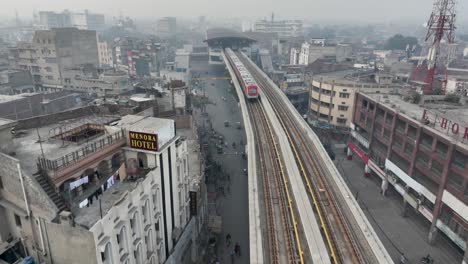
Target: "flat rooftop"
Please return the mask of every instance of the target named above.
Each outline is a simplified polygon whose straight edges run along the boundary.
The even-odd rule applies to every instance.
[[[154,98],[150,97],[149,97],[145,94],[134,94],[136,95],[132,95],[129,99],[130,100],[137,102],[154,101],[156,99],[153,97]]]
[[[80,149],[84,147],[87,143],[91,143],[100,139],[111,133],[113,133],[120,129],[110,126],[104,126],[105,130],[104,134],[89,141],[78,143],[66,140],[62,140],[55,136],[61,132],[59,131],[65,132],[83,125],[88,124],[106,125],[113,121],[119,119],[119,117],[111,116],[87,116],[66,120],[38,128],[34,128],[25,130],[16,130],[16,135],[13,139],[12,149],[9,151],[15,153],[14,157],[19,159],[23,170],[31,175],[37,172],[37,161],[43,151],[45,159],[53,160]],[[38,141],[40,136],[41,143]]]
[[[7,119],[3,118],[0,118],[0,128],[4,128],[3,127],[14,125],[13,124],[17,122],[14,120]]]
[[[4,103],[13,101],[18,100],[24,98],[23,96],[19,95],[0,95],[0,103]]]
[[[379,87],[401,87],[405,85],[404,83],[399,83],[381,84],[369,79],[373,72],[369,70],[360,70],[355,69],[351,70],[336,71],[327,73],[322,73],[314,76],[313,81],[320,81],[321,78],[325,83],[330,83],[334,82],[336,84],[334,85],[352,86],[368,88]],[[388,77],[393,75],[384,74],[380,73],[382,74],[377,74],[381,77]]]
[[[376,100],[380,100],[380,103],[383,104],[392,109],[399,108],[401,113],[419,122],[423,115],[425,109],[428,111],[429,119],[433,124],[436,114],[438,118],[445,118],[451,121],[459,124],[459,134],[454,134],[441,127],[440,124],[428,125],[428,127],[436,130],[442,136],[462,143],[466,146],[468,146],[468,140],[463,140],[465,129],[468,125],[468,105],[463,106],[441,102],[442,103],[424,103],[423,105],[415,104],[404,101],[402,95],[385,95],[388,97],[384,99],[382,95],[366,93],[366,95]]]
[[[292,95],[301,94],[305,93],[309,91],[309,88],[305,86],[288,86],[285,92],[288,94]]]
[[[85,228],[89,229],[93,227],[95,223],[101,219],[101,208],[102,210],[102,215],[105,216],[114,205],[125,193],[130,192],[135,189],[141,179],[136,181],[115,181],[115,184],[112,186],[101,195],[99,196],[98,200],[94,199],[93,203],[88,205],[89,207],[80,208],[76,205],[72,206],[72,212],[75,216],[74,220],[76,224]]]

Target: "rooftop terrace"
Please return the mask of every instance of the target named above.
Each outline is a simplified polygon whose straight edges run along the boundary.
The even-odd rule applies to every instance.
[[[77,151],[94,142],[110,134],[117,132],[120,129],[104,125],[118,119],[118,117],[112,116],[87,116],[68,120],[37,128],[22,130],[17,130],[13,142],[11,152],[21,163],[23,170],[31,175],[37,172],[37,163],[39,157],[43,157],[48,160],[55,160]],[[102,126],[103,130],[102,133],[91,135],[87,138],[80,140],[72,140],[72,137],[60,136],[88,124]]]
[[[463,138],[465,133],[465,129],[468,128],[468,105],[463,105],[451,104],[443,102],[434,102],[424,103],[420,105],[411,103],[404,100],[402,95],[386,95],[370,94],[365,94],[391,109],[399,109],[400,113],[409,117],[410,118],[419,122],[422,118],[425,110],[429,122],[426,127],[432,128],[442,136],[448,139],[460,142],[466,146],[468,146],[468,140]],[[452,133],[452,126],[454,123],[458,124],[459,129],[458,133]],[[441,124],[442,117],[448,119],[447,128],[443,128]]]

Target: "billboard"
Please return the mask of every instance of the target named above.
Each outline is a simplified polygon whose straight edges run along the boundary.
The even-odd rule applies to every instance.
[[[129,144],[131,148],[146,150],[151,151],[158,151],[158,138],[157,134],[142,133],[142,132],[129,131]]]

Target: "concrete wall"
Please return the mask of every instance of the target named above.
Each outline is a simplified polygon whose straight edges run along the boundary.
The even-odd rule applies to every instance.
[[[99,65],[98,44],[97,35],[95,31],[85,30],[80,30],[68,28],[61,29],[55,29],[55,42],[60,65],[62,69],[69,68],[83,64],[89,63],[95,65]]]
[[[78,96],[74,95],[70,95],[69,92],[56,92],[58,93],[46,94],[26,94],[16,100],[0,103],[0,117],[15,120],[25,119],[40,115],[54,113],[78,106],[79,101],[75,100]]]
[[[0,200],[2,200],[0,207],[0,227],[0,241],[9,238],[17,238],[21,240],[29,255],[34,256],[37,260],[41,256],[36,249],[42,251],[39,233],[37,223],[34,219],[44,219],[49,222],[56,216],[57,208],[32,176],[23,173],[23,181],[30,213],[28,212],[20,179],[18,172],[17,165],[19,161],[0,152],[0,174],[3,184],[3,189],[0,189]],[[20,223],[17,223],[15,217],[20,218]]]
[[[107,105],[97,106],[93,105],[91,106],[87,106],[70,110],[47,115],[36,116],[36,117],[26,119],[18,120],[18,125],[15,127],[18,129],[26,129],[43,126],[59,122],[59,121],[71,119],[89,115],[101,114],[103,115],[107,114],[111,114],[118,110],[112,110],[115,106],[111,105]]]
[[[44,114],[51,114],[63,111],[80,106],[81,104],[81,100],[78,94],[70,94],[42,103],[42,109]]]
[[[17,168],[18,160],[12,157],[2,153],[0,153],[0,172],[4,188],[0,190],[0,196],[7,200],[26,212],[26,207],[24,199],[23,192]],[[56,216],[57,210],[55,205],[37,182],[32,175],[23,174],[23,179],[29,205],[30,205],[30,210],[37,216],[51,220]]]
[[[97,262],[95,257],[96,253],[96,246],[95,246],[93,234],[87,230],[77,227],[71,227],[65,224],[46,223],[44,226],[44,231],[43,233],[46,238],[50,253],[50,256],[55,264],[96,264]]]

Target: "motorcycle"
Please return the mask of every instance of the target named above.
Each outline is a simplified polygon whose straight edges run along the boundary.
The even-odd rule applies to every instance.
[[[434,262],[433,258],[429,255],[426,256],[421,258],[421,263],[424,264],[433,264]]]

